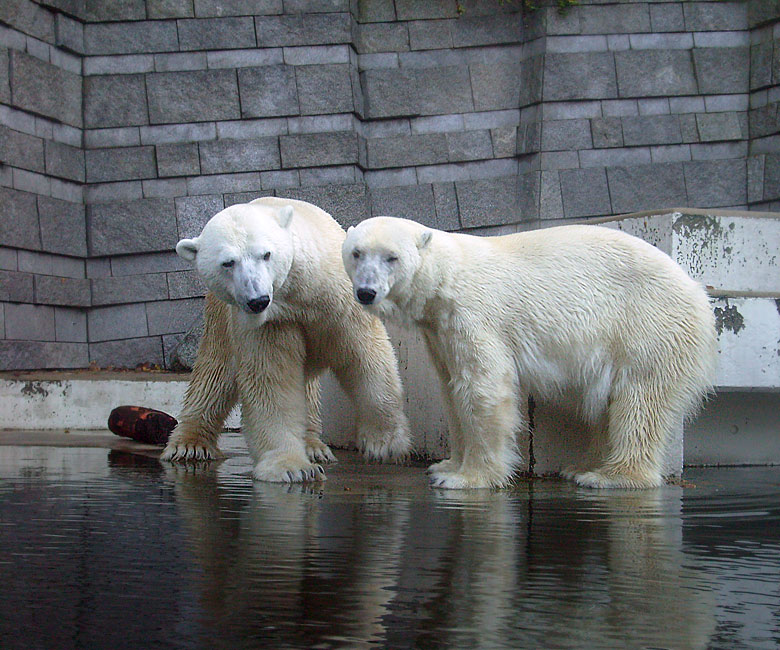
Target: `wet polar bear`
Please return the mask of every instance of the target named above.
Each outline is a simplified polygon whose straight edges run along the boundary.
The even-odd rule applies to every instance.
[[[317,461],[334,460],[331,451],[321,440],[318,374],[330,367],[357,408],[357,440],[367,458],[381,460],[401,457],[409,450],[409,426],[402,409],[402,390],[394,352],[381,321],[361,308],[352,298],[351,286],[343,271],[340,253],[345,232],[325,211],[302,201],[269,197],[230,207],[213,216],[196,239],[182,239],[175,248],[181,257],[194,263],[209,290],[206,300],[205,326],[179,422],[162,456],[164,460],[180,461],[208,459],[218,456],[217,440],[225,419],[236,401],[242,404],[242,429],[255,464],[254,479],[278,482],[296,482],[324,479],[324,471]]]
[[[597,226],[573,225],[499,237],[479,237],[437,231],[405,219],[377,216],[349,230],[342,251],[344,265],[352,281],[356,299],[375,313],[415,323],[422,330],[442,385],[451,439],[451,458],[430,466],[432,484],[446,488],[478,488],[507,486],[520,460],[514,437],[523,423],[519,407],[530,393],[548,401],[578,392],[583,419],[604,430],[592,443],[591,461],[563,473],[584,487],[647,488],[663,484],[660,468],[664,446],[677,426],[695,411],[711,384],[717,352],[713,313],[703,288],[662,252],[642,240],[621,232]]]

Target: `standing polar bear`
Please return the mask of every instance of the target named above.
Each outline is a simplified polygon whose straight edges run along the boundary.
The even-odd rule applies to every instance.
[[[421,328],[443,387],[451,441],[451,458],[430,466],[433,485],[448,488],[477,488],[506,486],[520,460],[514,437],[523,423],[519,408],[529,393],[546,400],[561,399],[573,391],[580,395],[580,413],[586,421],[604,430],[593,440],[589,465],[565,471],[565,475],[584,487],[647,488],[663,484],[660,467],[664,445],[685,417],[693,413],[710,387],[716,363],[717,348],[713,314],[703,288],[661,251],[625,233],[597,226],[573,225],[499,237],[480,237],[436,231],[405,219],[377,216],[349,230],[341,252],[357,300],[376,313],[413,322]]]
[[[321,440],[318,374],[330,367],[357,408],[357,441],[368,458],[381,460],[406,455],[410,444],[408,423],[402,409],[402,391],[394,352],[381,321],[356,305],[339,257],[345,232],[325,211],[302,201],[267,197],[230,207],[213,216],[196,239],[182,239],[175,248],[181,257],[194,263],[210,292],[206,295],[205,327],[179,421],[162,456],[163,460],[181,461],[213,458],[218,455],[217,440],[227,414],[238,400],[242,406],[242,429],[255,464],[253,474],[256,480],[294,482],[325,479],[318,461],[333,460],[331,451]]]

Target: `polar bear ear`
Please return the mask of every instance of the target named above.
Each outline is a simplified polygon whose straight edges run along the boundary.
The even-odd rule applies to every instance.
[[[432,239],[433,233],[431,230],[425,230],[419,237],[417,241],[417,246],[419,250],[421,250],[427,247]]]
[[[292,205],[286,205],[281,207],[279,211],[277,220],[282,228],[287,228],[290,224],[294,213],[294,209]]]
[[[178,242],[176,246],[176,253],[182,258],[190,262],[194,261],[197,255],[198,249],[198,241],[196,237],[195,239],[183,239]]]
[[[347,232],[347,234],[351,233],[354,229],[354,226],[349,226],[346,232]]]

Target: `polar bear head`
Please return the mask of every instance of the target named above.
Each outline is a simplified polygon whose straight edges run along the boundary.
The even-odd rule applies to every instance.
[[[378,305],[387,298],[394,299],[411,283],[420,266],[422,257],[432,238],[433,231],[413,221],[390,217],[375,217],[364,221],[349,229],[342,247],[342,258],[347,273],[352,281],[355,298],[365,306]]]
[[[209,220],[198,237],[179,241],[176,247],[177,254],[184,259],[194,263],[209,290],[226,303],[234,305],[247,314],[257,315],[259,323],[267,319],[269,307],[286,280],[292,265],[294,254],[291,228],[294,212],[293,205],[252,203],[233,205],[218,213]]]

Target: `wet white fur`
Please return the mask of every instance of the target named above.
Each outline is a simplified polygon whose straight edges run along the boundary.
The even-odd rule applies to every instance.
[[[647,488],[663,484],[660,468],[664,447],[677,426],[696,409],[711,385],[717,353],[713,314],[703,288],[660,250],[625,233],[597,226],[572,225],[501,237],[477,237],[433,230],[408,220],[377,216],[351,228],[343,245],[343,261],[356,293],[359,288],[377,291],[373,312],[420,326],[442,383],[451,436],[451,458],[431,466],[433,484],[453,488],[505,486],[521,460],[515,445],[515,433],[524,426],[519,407],[530,393],[544,400],[560,400],[578,394],[581,414],[590,424],[603,424],[604,435],[595,437],[589,464],[564,473],[583,486]]]
[[[329,367],[357,408],[357,441],[367,458],[381,460],[403,457],[410,445],[408,423],[402,411],[402,392],[394,352],[381,321],[354,302],[339,256],[345,232],[327,213],[303,201],[267,197],[245,204],[232,206],[212,217],[198,238],[181,240],[176,252],[194,262],[209,291],[206,298],[205,327],[179,422],[162,457],[167,460],[196,460],[217,457],[217,439],[228,413],[237,401],[242,404],[242,430],[255,463],[253,474],[257,480],[295,482],[325,478],[319,462],[334,458],[321,439],[318,374]],[[270,296],[270,305],[258,315],[250,312],[246,301],[261,295]],[[228,269],[222,265],[225,260],[235,262]]]

